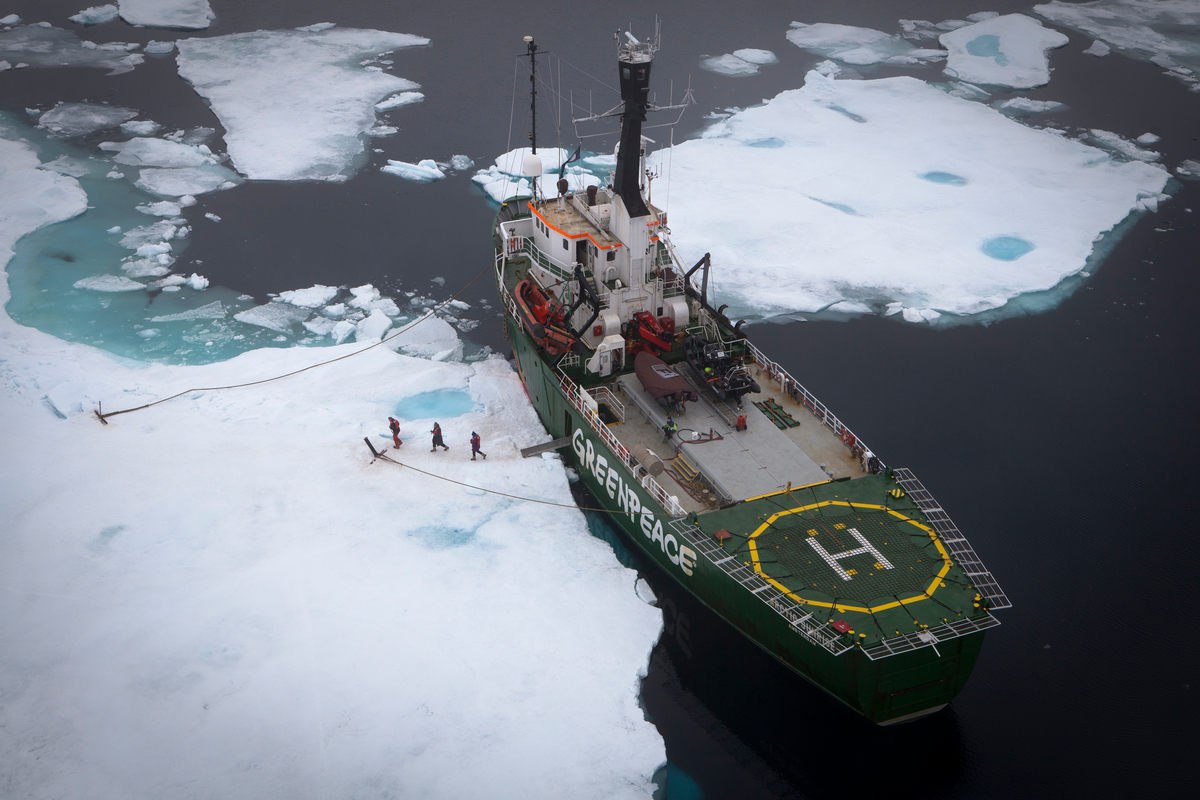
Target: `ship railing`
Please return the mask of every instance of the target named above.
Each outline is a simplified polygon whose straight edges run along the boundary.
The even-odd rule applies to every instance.
[[[503,276],[504,264],[506,259],[506,255],[500,254],[496,258],[497,284],[501,297],[502,303],[507,311],[515,321],[520,319],[515,301],[512,295],[507,289],[504,283]]]
[[[617,398],[614,392],[607,386],[601,386],[588,392],[597,403],[604,403],[618,418],[622,424],[625,420],[625,407],[623,402]]]
[[[521,236],[514,231],[509,229],[524,220],[515,220],[500,224],[501,233],[505,241],[505,252],[511,257],[521,253],[528,255],[533,262],[559,279],[565,281],[574,281],[573,265],[558,261],[544,252],[534,244],[531,237]]]
[[[872,661],[927,647],[935,647],[939,643],[955,638],[984,631],[1002,624],[988,612],[981,617],[958,619],[939,626],[927,628],[920,631],[887,638],[873,645],[863,647],[864,654]]]
[[[730,555],[709,535],[693,522],[684,518],[671,521],[670,525],[677,533],[681,541],[685,541],[703,557],[746,589],[787,621],[793,630],[810,642],[821,647],[836,656],[849,650],[854,646],[843,641],[841,634],[831,630],[826,623],[805,610],[803,606],[740,560],[736,555]]]
[[[724,343],[725,348],[732,350],[742,346],[768,379],[779,385],[780,390],[805,407],[820,421],[842,440],[859,462],[865,472],[875,473],[883,471],[886,465],[866,446],[864,442],[845,425],[822,403],[780,365],[770,359],[746,338]]]
[[[603,422],[583,397],[584,392],[576,382],[560,372],[558,376],[561,390],[570,403],[582,415],[594,432],[609,449],[633,480],[641,485],[670,516],[680,517],[686,513],[675,496],[669,495],[655,479],[648,474],[639,478],[635,472],[636,459]]]
[[[987,607],[992,610],[1010,608],[1012,604],[965,537],[938,502],[908,468],[895,468],[893,475],[898,483],[923,513],[941,541],[951,552],[956,562],[964,571],[978,592],[988,599]]]

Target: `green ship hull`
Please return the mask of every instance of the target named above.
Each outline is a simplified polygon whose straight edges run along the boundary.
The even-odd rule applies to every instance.
[[[502,203],[493,226],[495,278],[516,363],[532,404],[554,441],[526,452],[557,448],[628,540],[706,606],[787,667],[875,723],[885,725],[915,719],[944,707],[962,690],[980,653],[985,631],[999,623],[989,612],[1011,604],[946,512],[908,469],[891,469],[785,369],[753,345],[708,297],[709,256],[686,270],[671,243],[666,212],[651,204],[646,144],[640,125],[653,110],[648,85],[657,44],[628,35],[617,43],[622,101],[620,147],[607,185],[598,186],[558,165],[557,197],[546,196],[545,166],[535,146],[506,156],[510,175],[535,177],[533,197],[513,197]],[[531,65],[538,47],[527,37]]]
[[[542,422],[553,437],[584,441],[582,457],[575,446],[563,448],[560,452],[598,502],[608,511],[608,520],[676,582],[753,642],[799,675],[874,722],[887,725],[931,714],[950,703],[965,685],[983,645],[983,630],[924,647],[877,660],[869,659],[863,649],[853,647],[838,655],[806,639],[788,619],[697,550],[699,543],[667,525],[670,513],[643,491],[640,508],[650,510],[664,525],[661,537],[648,536],[608,488],[608,471],[618,472],[618,489],[638,482],[631,474],[622,470],[617,455],[602,442],[586,416],[569,401],[544,358],[513,316],[507,314],[505,322],[523,381]],[[677,558],[680,546],[697,551],[690,574],[685,574]],[[711,541],[711,530],[725,527],[723,519],[699,519],[702,540]],[[587,444],[606,459],[605,480],[598,478],[595,458],[587,467]],[[856,481],[826,484],[825,492],[852,496]],[[738,512],[755,516],[762,513],[752,502]],[[769,497],[756,502],[769,507]],[[879,482],[879,477],[857,479]],[[868,488],[870,498],[880,494]],[[674,534],[674,546],[665,538]],[[805,491],[822,492],[820,486]]]

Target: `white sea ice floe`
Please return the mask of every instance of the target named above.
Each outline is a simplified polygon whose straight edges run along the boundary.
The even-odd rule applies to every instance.
[[[844,64],[863,66],[880,64],[909,65],[924,63],[946,57],[945,51],[933,49],[917,49],[902,37],[867,28],[827,23],[807,24],[793,21],[786,35],[787,39],[799,48],[819,54]]]
[[[186,281],[187,285],[196,291],[202,291],[208,288],[210,286],[208,279],[193,272],[192,274]]]
[[[1042,101],[1021,97],[1017,97],[1000,102],[996,107],[1003,111],[1022,113],[1045,113],[1059,110],[1065,107],[1063,103],[1055,101]]]
[[[402,333],[396,335],[388,342],[388,346],[395,350],[409,355],[441,361],[457,361],[462,359],[463,345],[454,328],[445,320],[435,316],[431,313],[419,318],[419,322],[409,323],[401,327]]]
[[[1109,45],[1103,41],[1099,40],[1095,40],[1090,46],[1082,52],[1086,54],[1098,57],[1103,57],[1108,55],[1112,51]]]
[[[136,111],[123,107],[92,103],[60,102],[53,108],[40,115],[38,124],[48,130],[67,136],[81,136],[116,127],[137,115]]]
[[[1113,132],[1097,129],[1091,129],[1086,138],[1096,145],[1126,158],[1139,161],[1150,162],[1158,160],[1161,154],[1151,150],[1145,149]]]
[[[1044,27],[1038,20],[1019,14],[1010,14],[991,18],[962,27],[940,36],[940,42],[950,51],[944,71],[947,75],[972,83],[1021,89],[1045,85],[1050,79],[1049,50],[1064,46],[1070,40],[1064,34]]]
[[[94,25],[110,22],[117,18],[118,13],[117,6],[112,3],[88,8],[70,17],[71,21],[84,25]]]
[[[213,222],[221,222],[221,217],[214,213],[210,212],[206,212],[205,215],[206,218]]]
[[[355,341],[365,343],[372,343],[379,342],[392,325],[392,321],[382,310],[371,310],[368,316],[356,323],[355,330]]]
[[[122,123],[120,126],[121,131],[132,136],[152,136],[158,132],[162,127],[157,123],[149,120],[134,120]]]
[[[467,155],[453,155],[449,161],[451,169],[458,171],[464,171],[474,166],[474,162]]]
[[[1176,173],[1183,179],[1193,181],[1200,180],[1200,161],[1188,159],[1181,162],[1176,169]]]
[[[517,148],[498,157],[490,167],[478,171],[472,178],[494,201],[499,203],[511,197],[530,194],[531,188],[530,179],[521,176],[525,156],[531,154],[531,148]],[[543,174],[537,178],[539,196],[557,196],[558,169],[572,153],[562,148],[539,148],[537,153],[543,166]],[[569,191],[578,191],[590,185],[600,185],[600,179],[574,164],[566,166],[564,177],[568,182]],[[602,165],[602,158],[590,158],[587,162]]]
[[[294,333],[294,326],[306,320],[311,314],[310,310],[283,303],[273,302],[268,303],[245,310],[234,315],[235,319],[243,323],[262,327],[282,333]]]
[[[324,22],[296,28],[296,30],[306,32],[318,32],[331,29],[336,27],[336,23],[330,22]]]
[[[426,183],[443,179],[445,175],[433,160],[425,159],[414,164],[406,162],[389,159],[387,164],[379,169],[383,172],[397,176],[413,182]]]
[[[165,167],[169,168],[184,167],[194,167],[216,163],[216,159],[196,147],[176,141],[146,137],[139,137],[123,142],[103,142],[98,145],[100,149],[117,153],[112,159],[117,163],[134,166]]]
[[[143,190],[160,196],[175,197],[201,194],[232,188],[242,182],[241,178],[231,171],[217,164],[211,164],[199,167],[163,168],[142,168],[134,184]]]
[[[158,202],[140,205],[136,207],[139,212],[155,216],[168,217],[175,217],[179,215],[182,209],[180,204],[167,201]]]
[[[226,129],[225,138],[229,156],[240,173],[254,180],[345,180],[356,156],[363,152],[367,135],[376,123],[374,105],[396,91],[416,88],[416,84],[386,73],[366,71],[351,61],[386,51],[428,44],[429,40],[419,36],[381,31],[337,28],[315,32],[287,31],[261,31],[206,38],[193,38],[177,41],[179,73],[208,101]]]
[[[89,164],[81,159],[63,155],[49,162],[42,164],[40,168],[51,170],[66,175],[77,178],[90,173],[92,168]]]
[[[335,324],[330,334],[336,344],[340,344],[347,340],[350,335],[354,333],[355,329],[355,324],[348,320],[341,320]]]
[[[207,0],[119,0],[119,14],[128,24],[146,27],[189,30],[200,30],[210,26],[215,17]]]
[[[778,63],[778,59],[774,53],[768,50],[747,48],[737,50],[730,54],[702,59],[699,65],[705,69],[720,74],[731,76],[745,76],[757,74],[760,66]]]
[[[674,243],[688,264],[711,251],[721,301],[732,306],[729,314],[763,316],[816,311],[845,300],[881,307],[888,303],[964,316],[998,308],[1019,294],[1048,290],[1085,267],[1097,234],[1110,230],[1140,206],[1139,195],[1161,193],[1169,175],[1154,164],[1117,162],[1093,147],[1017,123],[988,106],[955,98],[921,81],[904,77],[875,80],[837,81],[809,72],[805,86],[714,123],[703,137],[674,147],[670,207]]]
[[[73,285],[75,288],[101,292],[111,292],[115,293],[144,290],[146,286],[125,276],[120,276],[108,274],[93,276],[76,281]]]
[[[404,91],[393,95],[375,104],[376,111],[382,112],[391,110],[423,101],[425,97],[423,93],[414,91]]]
[[[1135,141],[1140,144],[1154,144],[1161,140],[1161,137],[1151,132],[1147,132],[1135,138]]]
[[[1200,5],[1192,0],[1096,0],[1084,4],[1055,1],[1034,7],[1034,11],[1052,22],[1077,30],[1118,49],[1124,54],[1140,60],[1149,61],[1165,68],[1168,75],[1186,84],[1193,91],[1200,91],[1200,79],[1195,74],[1200,71]]]
[[[390,316],[395,316],[399,314],[399,309],[394,301],[388,297],[383,297],[379,291],[370,283],[362,286],[351,288],[352,299],[348,302],[350,306],[368,312],[378,310]]]
[[[338,288],[318,284],[308,288],[281,292],[277,300],[302,308],[315,309],[324,306],[338,294]]]
[[[227,315],[227,311],[222,302],[218,300],[199,307],[178,313],[158,316],[148,318],[148,321],[153,323],[193,321],[207,319],[224,319]],[[182,276],[176,276],[182,282]]]
[[[21,19],[18,14],[10,14],[0,19],[0,25],[14,26],[20,23]]]
[[[305,329],[318,336],[324,336],[330,334],[337,325],[338,321],[321,316],[316,316],[302,323]]]
[[[172,41],[150,40],[143,49],[146,54],[155,55],[164,55],[173,52],[176,44]]]
[[[74,32],[47,25],[28,25],[0,32],[0,58],[11,59],[17,68],[32,66],[37,68],[90,67],[110,70],[109,76],[129,72],[144,61],[144,55],[129,52],[138,48],[137,44],[114,42],[99,44],[88,41],[81,41]]]

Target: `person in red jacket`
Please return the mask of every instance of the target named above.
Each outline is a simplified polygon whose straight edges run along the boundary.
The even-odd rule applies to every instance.
[[[436,447],[441,446],[445,450],[450,449],[444,443],[441,429],[439,424],[435,422],[432,432],[432,445],[431,452],[436,452]]]
[[[478,433],[472,432],[470,441],[472,450],[472,456],[471,460],[476,460],[475,454],[477,453],[486,459],[487,455],[481,451],[480,447],[481,445],[481,439]]]
[[[389,427],[392,433],[394,445],[394,449],[399,449],[400,445],[403,443],[399,436],[400,428],[399,421],[392,417],[388,417]]]

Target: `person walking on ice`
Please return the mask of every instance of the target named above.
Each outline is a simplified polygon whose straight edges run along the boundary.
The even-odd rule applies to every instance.
[[[444,444],[443,440],[442,431],[439,424],[436,421],[432,430],[432,445],[431,452],[436,452],[437,447],[440,446],[445,450],[450,449]]]
[[[391,431],[394,444],[394,449],[399,449],[400,445],[403,443],[399,436],[400,428],[399,421],[392,417],[388,417],[389,427]]]
[[[472,432],[470,441],[472,450],[472,456],[471,460],[476,460],[475,454],[477,453],[485,458],[486,460],[487,454],[482,452],[480,448],[481,444],[481,439],[478,433]]]

